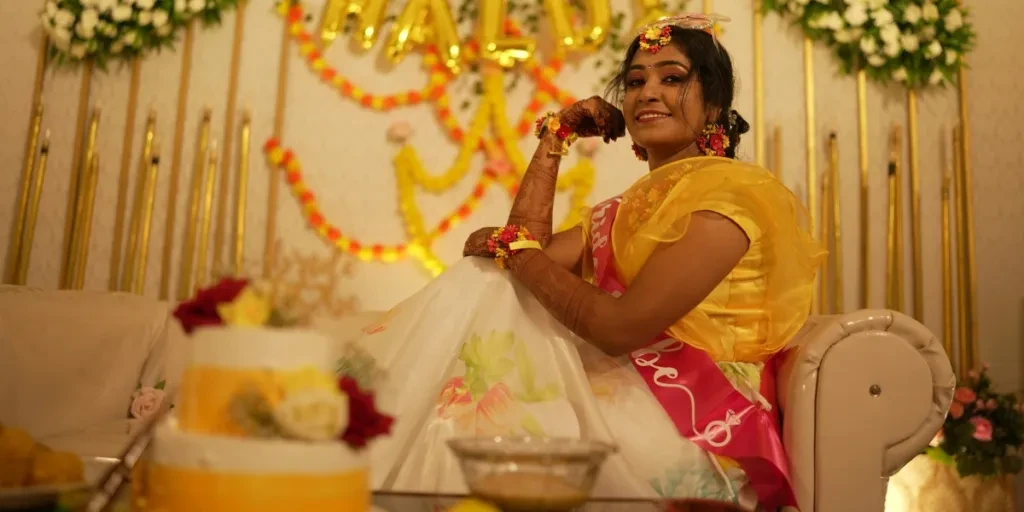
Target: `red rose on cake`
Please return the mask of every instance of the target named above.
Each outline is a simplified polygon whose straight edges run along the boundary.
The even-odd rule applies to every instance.
[[[370,392],[363,391],[356,380],[349,376],[344,376],[339,379],[338,388],[348,397],[349,411],[348,425],[339,438],[353,448],[363,448],[371,440],[379,436],[389,434],[393,421],[392,417],[379,412],[376,408],[374,395]]]

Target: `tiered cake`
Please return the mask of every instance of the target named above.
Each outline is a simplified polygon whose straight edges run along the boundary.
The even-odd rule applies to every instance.
[[[190,361],[184,374],[174,417],[158,427],[140,490],[146,512],[193,512],[201,510],[236,511],[329,510],[335,512],[366,512],[370,505],[368,455],[338,439],[348,421],[349,407],[345,393],[340,392],[331,367],[331,344],[327,338],[307,331],[254,328],[208,328],[195,331]]]

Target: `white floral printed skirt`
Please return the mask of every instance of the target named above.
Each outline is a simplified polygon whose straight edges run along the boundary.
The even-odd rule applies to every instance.
[[[387,372],[391,411],[397,419],[392,435],[373,446],[374,489],[431,493],[465,493],[466,489],[457,462],[446,446],[447,439],[461,436],[498,435],[566,436],[613,442],[620,449],[603,466],[594,497],[665,497],[719,499],[753,509],[756,499],[740,469],[727,461],[716,461],[696,445],[682,437],[628,360],[611,358],[584,342],[555,320],[529,293],[488,260],[466,258],[451,269],[388,313],[381,321],[366,327],[358,345],[369,352]]]

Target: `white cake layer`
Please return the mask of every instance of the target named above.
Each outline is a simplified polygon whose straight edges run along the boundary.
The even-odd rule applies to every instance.
[[[312,365],[329,373],[334,371],[334,350],[330,339],[313,331],[300,329],[279,329],[232,327],[199,328],[193,335],[190,365],[195,365],[250,369],[250,368],[295,369]]]
[[[192,434],[180,430],[172,417],[157,427],[151,447],[153,462],[170,467],[253,474],[330,474],[369,468],[368,450],[355,451],[342,442],[305,442],[212,436]]]

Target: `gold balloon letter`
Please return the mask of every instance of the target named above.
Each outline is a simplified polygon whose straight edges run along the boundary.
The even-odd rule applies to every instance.
[[[512,67],[517,63],[528,59],[533,55],[536,45],[534,40],[527,38],[510,38],[504,36],[504,22],[505,4],[504,0],[479,0],[479,12],[481,56],[498,64],[503,67]]]
[[[339,35],[349,17],[356,17],[359,21],[358,34],[357,38],[363,49],[370,49],[374,44],[384,18],[388,0],[328,0],[323,11],[320,30],[321,39],[325,47],[329,46]]]
[[[569,50],[596,50],[606,39],[611,23],[610,0],[587,0],[583,1],[587,14],[587,23],[577,34],[570,21],[571,14],[569,4],[563,0],[544,0],[545,9],[548,13],[558,44],[562,47]]]
[[[435,42],[445,64],[452,73],[458,73],[461,54],[461,46],[454,18],[450,12],[447,0],[410,0],[396,20],[388,42],[386,53],[390,61],[394,63],[400,62],[408,52],[417,45]]]

